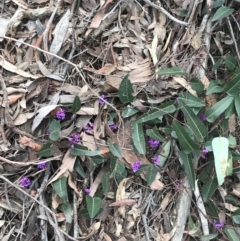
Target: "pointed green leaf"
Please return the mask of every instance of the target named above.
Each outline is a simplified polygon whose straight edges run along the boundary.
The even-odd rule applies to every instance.
[[[191,81],[191,88],[197,92],[198,93],[202,92],[204,89],[204,85],[197,79],[193,78],[189,81]]]
[[[121,82],[119,88],[119,97],[120,101],[124,104],[127,103],[131,103],[134,99],[133,95],[132,94],[134,93],[131,82],[130,81],[128,77],[128,75],[126,75]]]
[[[205,112],[205,116],[208,122],[213,123],[226,109],[230,106],[233,101],[233,97],[229,96],[224,97],[222,100],[218,102]]]
[[[101,199],[98,197],[96,197],[94,198],[88,195],[89,196],[86,196],[87,209],[89,214],[90,218],[94,218],[98,213],[101,207]]]
[[[234,9],[232,8],[227,7],[223,6],[221,6],[216,12],[213,16],[211,20],[212,22],[215,21],[220,20],[231,15],[234,11]]]
[[[223,62],[223,58],[222,57],[218,59],[214,65],[213,64],[212,71],[213,71],[217,70],[222,63]]]
[[[75,163],[74,167],[74,171],[75,169],[82,178],[86,178],[86,175],[81,164],[79,160],[78,159]]]
[[[180,100],[185,103],[188,107],[205,107],[206,105],[204,101],[203,101],[197,97],[187,92],[183,92],[179,94],[178,100]]]
[[[223,92],[224,88],[223,87],[218,85],[216,81],[212,80],[210,83],[210,84],[207,90],[206,95],[209,95],[215,93],[219,93]]]
[[[206,204],[207,204],[207,212],[212,218],[217,220],[218,218],[218,210],[216,206],[216,203],[212,200],[210,198]]]
[[[157,70],[156,73],[158,75],[186,75],[186,71],[185,73],[180,67],[177,66],[173,66],[175,67],[168,68],[164,68],[160,70]]]
[[[213,233],[211,234],[202,236],[200,240],[203,241],[208,241],[217,237],[218,235],[218,233]]]
[[[160,162],[159,166],[162,167],[164,167],[165,163],[167,160],[169,156],[171,148],[171,140],[167,141],[167,142],[162,144],[163,148],[160,154]]]
[[[230,70],[234,70],[234,69],[236,66],[237,62],[235,58],[231,56],[226,56],[228,57],[224,57],[225,61],[225,63],[228,69]]]
[[[83,146],[82,146],[75,144],[73,148],[71,148],[70,153],[75,156],[95,156],[100,155],[102,154],[100,150],[93,151],[89,151],[87,147]]]
[[[75,96],[74,101],[72,107],[72,113],[75,113],[79,111],[81,107],[81,101],[79,97],[77,96]]]
[[[150,169],[149,167],[147,174],[146,175],[146,180],[148,185],[150,186],[155,179],[158,172],[158,170],[154,165],[150,165]]]
[[[98,165],[103,163],[107,160],[102,156],[99,155],[91,157],[92,161],[96,164]]]
[[[145,155],[146,153],[146,147],[144,134],[142,126],[142,124],[140,123],[133,122],[132,127],[133,125],[132,132],[132,137],[134,145],[134,146],[138,152],[140,154]]]
[[[54,119],[53,118],[49,126],[50,133],[49,136],[52,141],[55,141],[59,139],[61,135],[61,128],[60,121],[58,121]]]
[[[236,209],[238,210],[234,211],[233,215],[233,219],[234,223],[239,224],[240,224],[240,209]]]
[[[175,131],[178,138],[178,140],[182,149],[188,153],[189,153],[194,150],[198,150],[199,148],[197,144],[189,137],[189,135],[181,125],[181,124],[177,123],[179,122],[175,120],[173,121],[173,125],[174,131]]]
[[[206,183],[202,186],[202,195],[204,202],[207,202],[212,196],[215,192],[218,186],[218,182],[216,178],[212,179],[211,179]]]
[[[110,183],[109,184],[110,174],[109,172],[105,173],[104,173],[102,177],[102,185],[104,193],[107,193],[108,192]]]
[[[193,163],[191,158],[189,158],[189,154],[188,156],[184,151],[181,151],[180,154],[180,156],[183,162],[184,168],[185,171],[188,178],[189,182],[190,185],[193,190],[195,189],[195,174],[193,166]]]
[[[223,231],[225,231],[225,233],[229,239],[229,241],[240,241],[239,236],[235,231],[234,229],[227,228]]]
[[[215,168],[219,185],[222,185],[226,176],[226,171],[229,164],[228,161],[229,146],[229,142],[227,138],[223,137],[217,137],[212,140],[212,144],[214,157]]]
[[[124,118],[130,117],[131,116],[139,112],[140,111],[136,108],[131,106],[127,106],[123,111],[122,116]]]
[[[114,156],[121,158],[122,156],[122,155],[121,151],[119,147],[116,143],[112,144],[111,142],[108,142],[109,149]]]
[[[148,129],[146,130],[146,134],[151,138],[155,140],[157,140],[163,142],[165,141],[163,137],[159,134],[158,128],[156,126],[152,129]]]
[[[68,202],[66,203],[64,203],[59,206],[59,209],[64,213],[65,217],[67,223],[72,223],[73,218],[72,217],[72,208],[70,203]]]
[[[138,118],[135,122],[137,123],[141,123],[152,120],[156,119],[165,115],[165,114],[169,114],[175,112],[176,110],[176,108],[174,104],[174,101],[170,101],[166,103],[161,105],[158,107],[156,107],[152,110],[145,114],[144,114]]]
[[[226,84],[224,87],[224,91],[230,95],[233,96],[239,95],[240,89],[240,80],[239,82],[240,76],[240,69],[237,69],[233,78],[228,82]]]
[[[239,95],[234,97],[234,101],[236,112],[239,119],[240,117],[240,96]]]
[[[42,157],[49,157],[53,155],[53,153],[50,147],[51,147],[51,143],[48,143],[44,145],[38,153],[39,156]]]
[[[203,141],[205,136],[208,134],[208,130],[206,126],[204,124],[200,119],[198,116],[196,116],[192,110],[192,109],[185,105],[185,104],[183,101],[179,100],[179,104],[181,109],[184,114],[185,118],[186,118],[190,128],[197,140],[202,141]]]
[[[53,183],[53,187],[58,196],[61,198],[62,202],[62,203],[66,203],[68,202],[67,185],[67,179],[64,175],[64,177],[62,177],[58,179],[54,182]]]

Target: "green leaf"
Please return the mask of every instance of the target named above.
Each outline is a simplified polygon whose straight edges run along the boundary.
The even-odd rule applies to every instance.
[[[233,214],[232,218],[233,216],[233,219],[234,223],[239,224],[240,224],[240,209],[237,209]]]
[[[231,56],[226,56],[228,57],[224,57],[225,63],[228,69],[230,70],[234,70],[236,66],[237,62],[235,58]]]
[[[77,96],[75,96],[74,101],[72,107],[72,113],[75,113],[79,111],[81,107],[81,101],[79,97]]]
[[[192,110],[192,109],[185,105],[185,104],[183,101],[179,100],[179,104],[181,109],[184,114],[184,115],[186,118],[190,128],[197,140],[202,141],[203,141],[205,136],[207,136],[208,132],[208,130],[206,126],[204,124],[200,119],[198,116],[196,116]]]
[[[174,131],[175,131],[179,141],[180,145],[185,152],[189,153],[194,150],[198,150],[199,148],[199,147],[189,136],[189,135],[181,125],[181,124],[177,123],[179,122],[175,120],[173,121],[173,125]]]
[[[170,68],[166,68],[156,71],[157,76],[158,75],[186,75],[186,71],[185,73],[180,67],[176,66]]]
[[[140,111],[136,108],[131,106],[128,106],[123,110],[122,117],[125,118],[132,116]]]
[[[91,157],[92,161],[96,164],[98,165],[103,163],[107,160],[102,156],[99,155]]]
[[[148,129],[146,130],[146,134],[151,138],[155,140],[157,140],[163,142],[165,141],[163,137],[159,134],[158,128],[156,126],[152,129]]]
[[[66,203],[68,202],[67,185],[67,178],[65,176],[60,178],[54,182],[53,183],[53,187],[58,196],[61,198],[62,202],[62,203]]]
[[[127,103],[131,103],[134,99],[133,95],[132,94],[134,93],[131,82],[130,81],[128,77],[128,75],[126,75],[121,82],[119,88],[119,97],[120,101],[124,104]]]
[[[211,179],[206,183],[202,186],[202,195],[204,202],[207,202],[212,196],[215,192],[218,186],[218,182],[216,178],[212,179]]]
[[[203,101],[197,97],[187,92],[183,92],[179,94],[178,100],[181,100],[186,105],[189,107],[205,107],[206,105],[204,101]]]
[[[102,154],[100,150],[93,151],[89,151],[87,147],[83,146],[82,146],[75,144],[73,148],[71,148],[70,153],[75,156],[95,156],[100,155]]]
[[[51,143],[48,143],[44,145],[38,153],[39,156],[42,157],[49,157],[53,155],[53,153],[51,149],[50,150]]]
[[[120,175],[125,171],[125,166],[123,162],[119,161],[117,161],[117,167],[116,165],[117,169],[116,167],[116,173]]]
[[[75,162],[74,168],[82,178],[86,178],[86,175],[81,164],[79,160]]]
[[[59,139],[61,135],[61,128],[60,121],[58,121],[54,119],[53,118],[49,126],[49,128],[50,132],[49,137],[52,141],[55,141]]]
[[[240,96],[238,95],[239,96],[235,96],[234,99],[235,108],[237,113],[238,118],[240,118]]]
[[[212,22],[215,21],[220,20],[224,18],[229,16],[230,15],[234,12],[234,9],[232,8],[227,7],[223,6],[221,6],[216,12],[213,16],[211,20]]]
[[[198,93],[202,92],[204,89],[204,85],[197,79],[192,78],[190,81],[191,81],[191,85],[192,89],[196,91]]]
[[[229,141],[224,137],[217,137],[212,140],[212,144],[214,157],[215,168],[219,185],[222,185],[226,176],[226,173],[228,165],[229,165],[228,160],[228,155],[229,149],[228,151],[229,145]]]
[[[235,111],[234,100],[229,106],[224,113],[225,117],[225,119],[229,119],[231,115],[232,116],[234,113],[235,115],[236,109]]]
[[[233,96],[239,95],[240,87],[240,80],[239,82],[240,76],[240,69],[238,68],[235,72],[235,74],[233,78],[228,82],[226,84],[224,87],[224,91],[230,95]]]
[[[227,96],[226,97],[222,99],[222,100],[218,102],[205,112],[205,116],[208,122],[213,123],[226,109],[230,106],[233,101],[233,97]]]
[[[104,193],[107,193],[109,189],[109,185],[110,173],[108,172],[106,173],[104,173],[102,177],[102,185]]]
[[[190,185],[193,190],[195,189],[195,174],[193,166],[193,162],[192,161],[189,157],[189,155],[188,155],[183,151],[181,151],[180,154],[180,156],[183,162],[184,168],[185,171],[188,178],[189,182]]]
[[[213,71],[217,70],[222,63],[223,62],[223,58],[222,57],[218,59],[214,65],[213,64],[212,71]]]
[[[207,90],[206,95],[209,95],[215,93],[219,93],[223,92],[224,88],[218,85],[217,82],[212,80],[210,83],[210,84]]]
[[[146,113],[141,116],[134,122],[139,123],[147,122],[147,121],[156,119],[165,115],[165,114],[169,114],[175,112],[176,110],[176,108],[174,104],[174,101],[170,101],[166,103],[161,105],[158,107],[156,107],[152,110],[147,113]]]
[[[67,223],[72,223],[73,218],[72,217],[72,208],[70,203],[68,202],[66,203],[64,203],[59,206],[59,209],[64,213],[66,220]]]
[[[226,235],[228,236],[229,240],[230,241],[239,241],[240,240],[238,235],[237,234],[234,229],[227,228],[224,230]]]
[[[213,233],[211,234],[202,236],[200,240],[203,241],[208,241],[217,237],[218,235],[218,233]]]
[[[169,156],[171,148],[171,140],[170,140],[167,142],[162,144],[163,148],[160,154],[160,162],[159,166],[162,167],[164,166]]]
[[[107,143],[109,147],[109,149],[114,156],[121,158],[122,156],[122,155],[121,151],[119,147],[116,143],[113,144],[110,142]]]
[[[206,203],[207,205],[207,212],[211,218],[216,219],[217,221],[218,217],[218,210],[216,206],[216,204],[213,200],[209,199],[210,200]]]
[[[133,125],[132,133],[132,137],[134,145],[139,154],[145,155],[146,153],[146,147],[144,135],[142,124],[140,123],[133,122],[132,127]]]
[[[150,165],[149,171],[147,172],[146,177],[147,184],[150,186],[155,179],[158,172],[158,170],[154,165]]]
[[[87,209],[89,214],[90,218],[94,218],[98,213],[101,207],[101,199],[98,197],[96,197],[94,198],[88,195],[89,196],[86,196]]]

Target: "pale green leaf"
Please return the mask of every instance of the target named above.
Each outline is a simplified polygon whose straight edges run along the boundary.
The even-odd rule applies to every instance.
[[[98,213],[100,211],[101,205],[101,199],[98,197],[94,197],[94,198],[88,195],[89,196],[86,196],[87,209],[89,214],[90,218],[94,218]]]
[[[133,101],[134,99],[134,98],[132,94],[134,93],[131,82],[130,81],[128,77],[128,75],[126,75],[121,82],[119,88],[119,98],[121,102],[125,104],[125,103],[129,103]]]
[[[134,145],[139,154],[145,155],[146,153],[146,147],[144,134],[142,126],[142,124],[140,123],[133,122],[132,127],[132,137]]]
[[[58,179],[54,182],[53,183],[53,187],[58,196],[61,198],[62,202],[62,203],[66,203],[68,202],[67,185],[67,178],[64,176]]]
[[[230,15],[234,12],[234,9],[232,8],[227,7],[223,6],[221,6],[216,12],[213,16],[211,20],[211,21],[215,21],[220,20],[224,18],[229,16]]]
[[[177,66],[173,66],[175,67],[168,68],[164,68],[160,70],[157,70],[156,73],[158,75],[186,75],[186,71],[185,73],[180,67]]]

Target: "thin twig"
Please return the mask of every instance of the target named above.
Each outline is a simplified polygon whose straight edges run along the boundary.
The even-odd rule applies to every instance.
[[[150,1],[148,0],[142,0],[150,6],[160,11],[165,14],[168,18],[176,22],[177,23],[178,23],[185,26],[189,26],[189,23],[187,23],[178,19],[173,16],[162,7],[158,6]]]

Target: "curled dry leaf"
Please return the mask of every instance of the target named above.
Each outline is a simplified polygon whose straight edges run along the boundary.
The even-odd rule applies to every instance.
[[[20,136],[19,141],[20,144],[25,147],[27,146],[31,148],[36,151],[40,151],[42,147],[41,145],[35,142],[31,139],[25,136]]]

